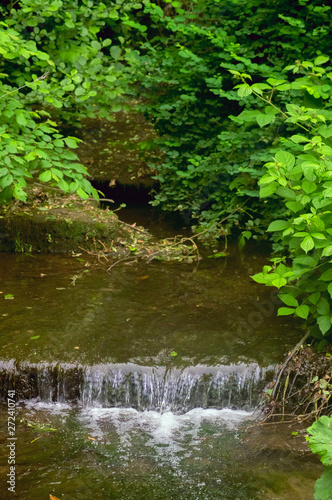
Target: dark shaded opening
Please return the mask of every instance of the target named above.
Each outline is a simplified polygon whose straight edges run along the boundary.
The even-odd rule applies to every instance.
[[[153,207],[149,202],[153,200],[150,187],[121,184],[117,182],[111,186],[109,182],[102,182],[93,180],[92,185],[103,193],[106,200],[113,200],[113,202],[107,201],[103,201],[103,197],[100,198],[102,208],[108,208],[111,210],[118,210],[117,213],[119,219],[127,223],[145,227],[148,230],[155,236],[159,238],[172,237],[179,234],[188,236],[190,227],[189,223],[185,220],[180,212],[167,212],[163,211],[158,207]],[[121,204],[126,204],[125,208],[121,208]]]
[[[117,208],[120,204],[124,203],[127,205],[147,205],[153,198],[150,193],[152,188],[148,187],[131,185],[126,185],[116,182],[116,184],[111,186],[109,182],[92,181],[92,186],[99,190],[104,194],[105,198],[113,200],[114,204],[108,202],[104,202],[111,208]],[[100,200],[103,205],[103,197],[102,196]]]

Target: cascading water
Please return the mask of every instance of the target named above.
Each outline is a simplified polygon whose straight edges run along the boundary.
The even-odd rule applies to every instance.
[[[77,402],[86,407],[123,407],[146,410],[185,412],[195,408],[216,408],[253,409],[258,403],[263,389],[273,376],[273,368],[261,368],[256,364],[246,364],[210,366],[198,365],[185,368],[146,367],[133,364],[104,364],[89,366],[55,363],[51,364],[47,363],[30,364],[25,362],[19,363],[12,360],[0,362],[1,395],[5,397],[9,390],[15,389],[18,397],[24,399],[36,398],[41,401],[56,402]]]
[[[280,427],[272,432],[270,425],[245,436],[241,427],[246,420],[256,418],[252,411],[259,405],[262,392],[273,377],[274,369],[299,336],[289,317],[276,317],[275,300],[250,280],[249,275],[261,269],[264,259],[249,258],[243,259],[235,254],[226,261],[200,263],[197,269],[182,265],[166,266],[152,263],[135,267],[114,267],[111,275],[98,269],[82,274],[86,264],[61,256],[39,257],[0,255],[1,291],[13,298],[3,302],[0,330],[0,395],[5,402],[1,404],[0,421],[4,438],[0,441],[0,470],[8,470],[8,417],[7,396],[16,392],[17,481],[19,498],[30,500],[54,497],[63,500],[245,500],[311,498],[315,479],[320,475],[320,467],[305,460],[300,463],[293,441],[280,450],[290,431],[280,439]],[[5,487],[0,486],[1,499],[12,500]]]

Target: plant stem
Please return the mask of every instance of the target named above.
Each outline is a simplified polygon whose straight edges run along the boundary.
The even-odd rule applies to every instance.
[[[17,92],[22,89],[26,87],[31,84],[41,80],[43,80],[47,78],[49,74],[49,72],[45,72],[42,76],[38,77],[37,79],[22,86],[12,91],[2,95],[1,97],[0,95],[0,99],[16,92]]]

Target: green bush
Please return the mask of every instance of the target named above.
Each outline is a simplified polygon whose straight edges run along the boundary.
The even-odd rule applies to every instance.
[[[283,218],[272,221],[266,230],[273,234],[277,249],[283,252],[283,257],[273,259],[273,266],[265,266],[262,272],[253,277],[255,281],[281,289],[280,299],[287,305],[278,309],[278,315],[294,315],[307,320],[312,335],[321,338],[330,334],[332,322],[330,303],[332,295],[332,268],[331,264],[332,246],[332,147],[332,111],[329,109],[332,103],[332,72],[326,71],[322,66],[329,61],[329,57],[319,56],[313,62],[307,61],[302,63],[304,75],[297,78],[292,82],[284,80],[278,82],[268,79],[267,84],[272,88],[257,89],[255,85],[247,84],[245,76],[240,77],[245,81],[238,86],[238,92],[255,93],[281,115],[284,121],[298,127],[299,133],[282,140],[283,148],[277,151],[272,161],[265,164],[265,172],[259,181],[261,198],[269,201],[271,197],[278,197],[284,208]],[[307,107],[288,103],[282,107],[277,107],[272,100],[272,94],[287,93],[303,93],[303,89],[320,102],[322,107]],[[250,119],[262,120],[260,111],[250,111]],[[296,67],[292,66],[285,69],[294,71]]]
[[[164,2],[172,5],[172,9],[161,8],[144,1],[144,12],[137,16],[150,28],[142,36],[139,59],[141,63],[136,75],[140,95],[143,99],[141,109],[154,123],[159,135],[155,149],[162,152],[158,160],[151,162],[161,187],[153,202],[169,210],[177,210],[193,218],[198,231],[216,228],[216,237],[220,232],[221,221],[227,218],[226,226],[239,225],[248,232],[261,234],[275,214],[282,216],[283,211],[276,197],[266,202],[260,198],[258,182],[263,172],[263,166],[277,150],[283,137],[289,137],[295,133],[295,123],[285,122],[282,115],[252,92],[247,94],[248,83],[243,83],[239,93],[234,89],[233,79],[240,74],[251,74],[257,90],[262,91],[275,86],[266,83],[267,77],[279,82],[285,78],[283,67],[293,64],[296,71],[302,72],[301,60],[329,51],[330,9],[319,2],[296,1],[292,2],[231,1],[227,2],[197,0],[184,5],[179,2]],[[304,105],[317,100],[304,90],[294,91],[278,94],[283,105],[292,104]],[[250,112],[253,107],[260,110],[260,114]]]
[[[57,0],[22,0],[14,7],[12,3],[7,7],[0,7],[0,118],[0,156],[2,160],[0,171],[0,201],[4,202],[13,196],[24,201],[26,197],[25,189],[27,180],[37,178],[43,182],[49,182],[68,193],[76,192],[85,199],[91,195],[97,199],[99,195],[89,182],[87,169],[78,162],[78,158],[72,150],[77,147],[78,139],[60,134],[56,123],[65,121],[78,125],[82,118],[96,116],[110,118],[111,113],[121,110],[125,104],[121,97],[130,94],[129,80],[133,77],[130,67],[133,52],[129,47],[124,48],[128,19],[127,11],[131,11],[138,3],[109,2],[105,4],[88,0],[79,1]]]

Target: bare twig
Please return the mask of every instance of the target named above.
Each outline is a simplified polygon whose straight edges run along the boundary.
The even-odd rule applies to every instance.
[[[107,272],[110,272],[113,267],[119,263],[124,261],[132,259],[133,261],[137,259],[136,257],[131,257],[127,255],[127,256],[114,262],[107,270]]]
[[[107,201],[105,202],[115,203],[114,200],[106,198],[100,198],[99,200],[100,202]],[[93,198],[89,197],[88,200],[92,200],[96,201],[95,198]]]
[[[248,197],[244,202],[239,205],[226,216],[226,217],[216,224],[217,225],[219,226],[224,222],[232,215],[241,209],[249,199],[251,197]],[[192,236],[191,235],[191,239],[199,237],[210,230],[210,228],[207,228],[207,229]]]
[[[49,74],[49,72],[45,72],[42,76],[38,77],[37,79],[22,86],[12,91],[2,95],[1,97],[0,95],[0,99],[16,92],[17,92],[22,89],[28,86],[29,85],[41,80],[43,80],[47,78]]]
[[[284,371],[287,366],[289,362],[297,351],[298,351],[308,338],[310,334],[311,333],[307,332],[296,345],[292,350],[286,360],[281,367],[279,371],[278,375],[271,397],[271,399],[275,399],[276,393],[279,386],[280,380]]]
[[[123,221],[119,220],[118,222],[128,227],[130,227],[130,228],[147,236],[149,236],[149,233],[140,229],[133,225],[127,223]]]

